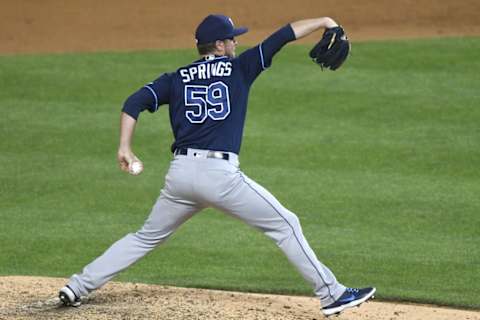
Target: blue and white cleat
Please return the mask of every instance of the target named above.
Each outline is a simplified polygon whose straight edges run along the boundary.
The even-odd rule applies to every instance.
[[[68,306],[77,307],[81,305],[81,298],[77,297],[73,290],[67,285],[68,286],[63,287],[59,292],[59,298],[60,300],[64,306]]]
[[[353,307],[358,306],[369,299],[374,298],[374,294],[377,289],[369,287],[370,288],[363,288],[359,289],[355,288],[347,288],[346,290],[338,300],[331,304],[327,306],[322,308],[323,314],[328,317],[335,314],[338,315],[345,309]]]

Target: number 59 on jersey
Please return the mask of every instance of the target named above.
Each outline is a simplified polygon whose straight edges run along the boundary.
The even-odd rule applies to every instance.
[[[224,82],[218,81],[207,86],[199,85],[185,85],[185,102],[186,110],[185,115],[190,122],[198,124],[203,123],[209,117],[213,120],[219,121],[227,118],[230,112],[229,88]]]

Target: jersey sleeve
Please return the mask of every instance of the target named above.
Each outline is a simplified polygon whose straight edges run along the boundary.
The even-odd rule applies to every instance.
[[[152,113],[157,111],[160,105],[170,103],[171,74],[166,73],[161,76],[152,82],[149,83],[131,95],[125,102],[122,111],[128,114],[135,119],[138,119],[139,114],[144,111],[147,110]]]
[[[278,30],[258,45],[246,51],[239,55],[239,59],[242,70],[248,82],[252,83],[260,73],[271,65],[273,57],[285,44],[296,39],[294,32],[289,23]]]

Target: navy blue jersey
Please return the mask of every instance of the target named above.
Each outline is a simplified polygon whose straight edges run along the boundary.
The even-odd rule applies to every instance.
[[[241,144],[250,87],[259,74],[271,65],[273,56],[289,41],[295,40],[295,36],[291,26],[287,25],[277,31],[260,44],[242,53],[236,58],[230,58],[226,56],[208,56],[178,69],[176,72],[164,74],[129,97],[122,110],[136,119],[141,111],[146,110],[154,113],[160,105],[169,104],[170,121],[175,140],[172,146],[172,152],[178,148],[193,148],[223,151],[239,153]]]

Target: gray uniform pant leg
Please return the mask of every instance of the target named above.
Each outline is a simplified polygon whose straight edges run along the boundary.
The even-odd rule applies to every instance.
[[[69,285],[78,296],[82,296],[106,283],[118,273],[137,261],[166,239],[184,222],[202,208],[198,204],[215,207],[235,217],[260,230],[273,239],[289,260],[312,286],[316,295],[324,306],[334,302],[345,291],[345,287],[337,281],[332,272],[319,261],[304,236],[297,216],[282,206],[275,197],[262,187],[244,175],[238,168],[238,164],[232,164],[223,160],[213,159],[194,159],[177,157],[172,163],[166,178],[166,185],[145,224],[137,233],[128,235],[114,244],[101,256],[85,267],[81,274],[72,276]]]
[[[81,274],[72,276],[68,284],[77,296],[85,296],[91,291],[97,289],[113,278],[117,274],[131,265],[143,257],[158,245],[166,240],[179,226],[193,215],[200,210],[197,206],[190,202],[174,198],[168,194],[166,190],[162,190],[161,194],[157,200],[148,218],[142,228],[135,233],[128,234],[123,238],[116,242],[104,253],[84,268]]]
[[[230,170],[229,179],[223,179],[222,183],[217,184],[218,190],[211,193],[217,195],[216,199],[211,199],[215,207],[235,217],[260,230],[274,241],[301,274],[312,286],[315,294],[320,300],[323,306],[329,305],[338,299],[344,292],[346,287],[339,283],[332,272],[324,265],[318,259],[305,238],[298,218],[295,214],[283,207],[277,199],[267,190],[238,170]],[[218,177],[215,181],[221,181]]]

